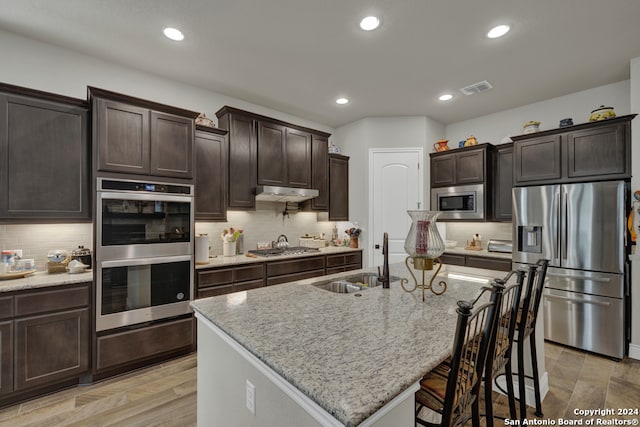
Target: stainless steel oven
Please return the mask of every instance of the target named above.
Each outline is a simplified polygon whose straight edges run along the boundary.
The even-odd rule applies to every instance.
[[[100,331],[190,313],[189,303],[193,296],[194,268],[193,244],[194,218],[193,185],[188,185],[156,182],[97,178],[96,217],[96,329]]]
[[[478,185],[458,186],[435,188],[431,189],[431,209],[443,212],[438,219],[453,220],[480,220],[485,219],[484,204],[484,193],[483,184],[477,184]]]

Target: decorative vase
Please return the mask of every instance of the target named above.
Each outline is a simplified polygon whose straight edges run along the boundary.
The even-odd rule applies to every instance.
[[[358,248],[358,237],[351,237],[349,243],[349,247],[352,248]]]
[[[235,256],[236,254],[236,241],[232,241],[234,242],[223,242],[223,256],[226,257]]]
[[[448,140],[440,140],[433,145],[433,147],[436,152],[440,152],[449,150],[450,148],[448,145]]]
[[[438,211],[414,210],[416,211],[407,211],[412,220],[412,223],[408,234],[405,240],[404,248],[407,253],[414,261],[417,269],[421,265],[430,266],[433,264],[433,260],[441,256],[445,249],[445,245],[439,233],[436,223],[436,219],[442,213]]]

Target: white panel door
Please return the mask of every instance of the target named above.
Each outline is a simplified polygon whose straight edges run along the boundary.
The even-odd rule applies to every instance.
[[[423,209],[423,187],[422,148],[403,148],[401,149],[370,149],[370,225],[372,223],[371,238],[373,266],[382,265],[383,261],[382,249],[383,233],[387,231],[389,238],[389,263],[403,262],[407,255],[404,250],[404,241],[408,233],[411,223],[407,210]]]

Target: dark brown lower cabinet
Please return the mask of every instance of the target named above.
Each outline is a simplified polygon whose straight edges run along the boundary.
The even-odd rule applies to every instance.
[[[257,288],[264,286],[264,263],[253,263],[255,264],[241,265],[233,267],[225,267],[214,269],[201,270],[197,272],[196,295],[197,298],[204,298]]]
[[[89,325],[88,308],[84,308],[60,313],[29,317],[15,321],[16,364],[15,371],[15,387],[16,391],[40,385],[44,385],[84,374],[89,368]]]
[[[512,264],[510,259],[498,258],[479,256],[456,254],[449,254],[445,253],[440,258],[443,264],[456,265],[500,271],[511,271]]]
[[[78,383],[81,377],[90,371],[90,282],[81,284],[7,293],[0,298],[0,407],[64,387]]]
[[[362,251],[357,251],[359,252],[331,255],[327,255],[326,260],[326,274],[328,275],[362,268]]]
[[[0,397],[13,391],[13,338],[12,333],[13,329],[13,325],[11,321],[4,322],[0,322]]]

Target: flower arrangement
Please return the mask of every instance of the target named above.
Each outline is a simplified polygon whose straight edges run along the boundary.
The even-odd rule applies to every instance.
[[[243,231],[242,229],[235,229],[232,227],[229,229],[224,229],[222,233],[221,234],[221,238],[223,242],[235,242]]]
[[[361,233],[362,229],[353,227],[344,231],[348,235],[353,238],[353,237],[358,238]]]

